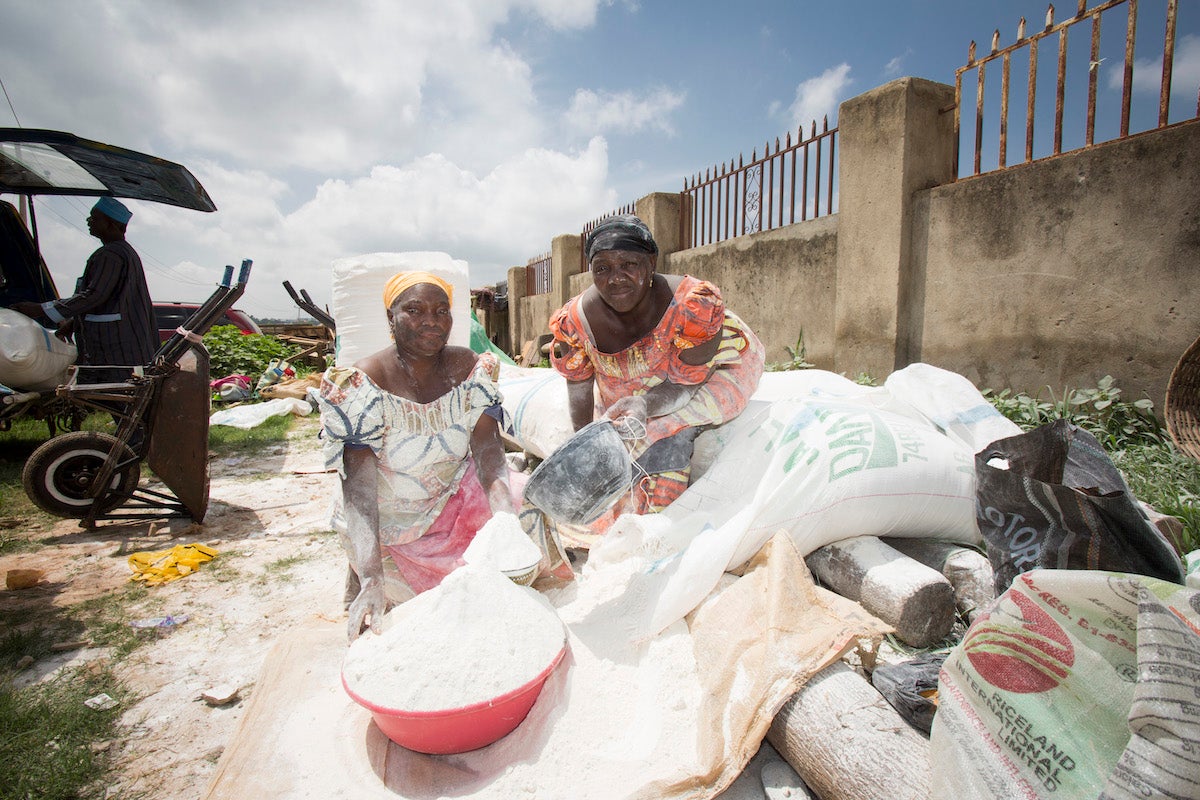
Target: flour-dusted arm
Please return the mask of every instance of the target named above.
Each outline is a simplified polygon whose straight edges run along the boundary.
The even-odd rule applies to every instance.
[[[670,378],[640,394],[622,397],[605,410],[604,418],[615,422],[624,418],[632,418],[644,426],[648,418],[668,415],[687,405],[716,369],[716,364],[711,362],[719,349],[722,339],[722,332],[720,328],[710,339],[696,346],[680,351],[679,360],[690,366],[708,365],[707,375],[697,383],[678,383]]]
[[[471,442],[471,449],[479,481],[485,491],[492,514],[504,512],[515,513],[509,485],[507,463],[497,420],[486,412],[479,419],[472,431]]]
[[[368,447],[346,447],[342,453],[344,476],[341,480],[348,544],[348,557],[360,583],[359,593],[349,606],[348,635],[352,642],[368,627],[376,633],[382,632],[382,619],[387,610],[379,534],[378,479],[375,453]]]

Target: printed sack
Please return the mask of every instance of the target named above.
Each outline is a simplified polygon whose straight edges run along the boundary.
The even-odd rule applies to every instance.
[[[936,800],[1075,798],[1200,798],[1200,591],[1138,575],[1086,570],[1033,570],[1019,574],[1010,587],[972,626],[944,663],[939,682],[939,704],[931,729],[932,797]]]

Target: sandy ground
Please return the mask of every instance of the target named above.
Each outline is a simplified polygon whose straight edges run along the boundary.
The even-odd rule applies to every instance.
[[[221,554],[192,575],[148,590],[148,597],[128,611],[130,621],[151,617],[188,615],[187,621],[169,630],[142,633],[152,640],[118,665],[117,672],[136,698],[120,717],[127,730],[119,740],[103,744],[116,760],[118,777],[106,787],[106,798],[137,796],[191,800],[202,798],[248,704],[268,651],[281,633],[316,620],[344,622],[341,598],[346,562],[336,535],[329,528],[329,512],[337,477],[323,470],[315,417],[299,418],[288,442],[254,456],[212,460],[209,510],[202,525],[183,520],[128,523],[106,522],[89,532],[72,520],[64,520],[37,535],[44,547],[35,552],[0,557],[0,575],[13,568],[36,568],[47,573],[41,584],[28,590],[0,590],[0,608],[21,610],[26,621],[51,623],[61,608],[114,591],[130,579],[129,553],[197,542],[214,547]],[[107,650],[83,644],[32,665],[19,675],[20,682],[38,681],[63,666],[108,660]],[[723,796],[723,800],[759,800],[764,797],[758,769],[780,758],[767,744],[743,775]],[[204,695],[226,695],[236,690],[235,700],[215,706]]]

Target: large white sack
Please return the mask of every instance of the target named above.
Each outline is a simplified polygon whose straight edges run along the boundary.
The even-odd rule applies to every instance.
[[[335,348],[335,361],[338,366],[347,366],[392,344],[383,301],[383,290],[388,280],[398,272],[409,270],[427,271],[447,281],[453,288],[451,307],[453,322],[449,344],[468,348],[470,333],[470,302],[469,269],[467,262],[451,258],[447,253],[432,251],[373,253],[339,259],[332,263],[331,311],[336,323]]]
[[[978,544],[982,541],[975,520],[974,450],[962,441],[970,436],[950,436],[907,401],[899,401],[885,386],[864,390],[816,373],[790,379],[790,397],[769,379],[761,401],[757,393],[740,417],[702,436],[716,455],[706,472],[662,513],[646,517],[622,516],[589,557],[589,567],[615,566],[634,552],[647,557],[642,573],[633,580],[628,597],[617,600],[634,636],[652,636],[699,605],[725,571],[740,566],[777,532],[785,532],[803,555],[835,541],[861,535],[931,537]],[[978,392],[967,392],[944,371],[923,364],[926,378],[958,384],[942,398],[941,413],[989,427],[995,422],[979,406],[987,403]]]
[[[7,308],[0,308],[0,383],[11,388],[26,391],[42,391],[52,389],[66,381],[67,368],[75,362],[77,355],[76,347],[55,337],[52,332],[24,314]]]
[[[505,437],[513,441],[523,449],[541,459],[545,459],[575,433],[569,415],[566,380],[556,370],[547,368],[527,368],[501,364],[499,384],[503,405],[511,430],[505,430]]]

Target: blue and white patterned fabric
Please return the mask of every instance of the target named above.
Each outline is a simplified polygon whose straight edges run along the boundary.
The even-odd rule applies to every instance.
[[[380,544],[386,546],[406,544],[421,537],[441,512],[449,498],[454,495],[467,468],[472,432],[481,415],[502,402],[496,381],[500,364],[492,354],[482,354],[469,377],[433,402],[423,404],[388,393],[377,386],[364,372],[352,367],[331,367],[323,376],[319,396],[326,465],[344,475],[342,456],[345,447],[369,447],[375,455],[378,473]]]

